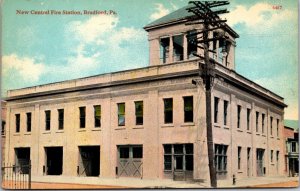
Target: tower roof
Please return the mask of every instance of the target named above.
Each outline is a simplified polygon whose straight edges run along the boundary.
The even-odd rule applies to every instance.
[[[188,18],[195,15],[191,12],[188,12],[187,9],[194,6],[193,4],[189,4],[189,5],[183,7],[154,21],[148,24],[143,28],[147,31],[148,31],[152,29],[161,27],[169,25],[176,24],[187,21]],[[226,24],[225,23],[227,31],[233,36],[233,37],[238,38],[239,36],[233,29]]]

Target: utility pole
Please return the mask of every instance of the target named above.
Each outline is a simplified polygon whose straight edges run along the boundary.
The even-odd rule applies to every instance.
[[[217,186],[216,170],[214,162],[214,145],[213,141],[212,120],[212,106],[211,102],[212,94],[212,88],[214,84],[215,72],[215,61],[209,58],[209,52],[215,52],[212,50],[210,50],[210,43],[219,40],[224,40],[227,38],[224,33],[219,34],[212,38],[209,38],[209,32],[213,32],[222,29],[224,30],[226,26],[226,20],[221,20],[218,14],[228,13],[227,9],[220,9],[213,11],[212,8],[227,5],[230,3],[227,1],[192,1],[188,3],[194,6],[187,8],[187,12],[192,12],[194,15],[188,19],[187,25],[203,24],[203,28],[202,31],[197,32],[187,35],[189,42],[196,44],[200,48],[204,50],[204,55],[202,56],[197,54],[193,54],[203,60],[205,64],[199,63],[199,75],[203,80],[205,86],[206,100],[206,113],[207,135],[207,140],[208,156],[211,188],[212,187],[216,188]],[[201,38],[198,36],[202,34]]]

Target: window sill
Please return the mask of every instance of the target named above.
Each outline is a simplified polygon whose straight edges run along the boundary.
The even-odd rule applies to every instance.
[[[260,136],[259,132],[258,134],[257,132],[256,135]]]
[[[13,136],[20,136],[20,133],[14,133]]]
[[[127,128],[123,127],[119,127],[115,128],[115,130],[125,130]]]
[[[174,124],[165,124],[161,125],[162,128],[167,127],[174,127]]]
[[[262,136],[265,137],[267,136],[263,134]]]
[[[230,129],[229,126],[224,126],[224,129]]]
[[[92,131],[101,131],[101,130],[100,126],[99,128],[93,128]]]
[[[221,128],[221,125],[217,124],[219,123],[214,123],[214,127],[219,128]]]
[[[236,130],[239,132],[243,132],[243,130],[239,129]]]
[[[86,132],[86,129],[79,129],[78,132]]]
[[[247,131],[248,134],[252,134],[252,132],[251,131]]]
[[[183,124],[182,123],[181,127],[190,126],[195,126],[195,123],[193,122],[188,122]]]
[[[26,132],[28,133],[24,133],[24,135],[31,135],[31,132]]]
[[[64,130],[57,130],[56,133],[64,133]]]
[[[270,136],[270,138],[274,138],[274,136]]]
[[[237,174],[238,173],[240,174],[244,172],[242,170],[238,170]]]
[[[51,134],[51,132],[49,131],[44,131],[46,132],[42,132],[42,134]]]
[[[277,139],[278,140],[280,140],[279,136]]]
[[[137,126],[133,127],[133,129],[144,129],[144,127],[142,126]]]

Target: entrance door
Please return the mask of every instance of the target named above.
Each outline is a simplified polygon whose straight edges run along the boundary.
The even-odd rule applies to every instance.
[[[46,175],[60,175],[62,174],[63,164],[63,147],[45,147],[46,159]]]
[[[264,171],[264,166],[263,168],[264,164],[263,162],[264,158],[264,149],[257,149],[257,158],[256,156],[257,160],[257,176],[264,176],[265,172]]]
[[[29,169],[28,166],[30,162],[30,148],[15,148],[15,157],[16,157],[15,159],[16,163],[15,165],[20,167],[20,172],[23,174],[27,174],[29,173]]]
[[[100,172],[100,146],[79,146],[79,158],[78,175],[81,176],[99,176]]]
[[[118,168],[117,172],[118,176],[127,177],[142,177],[142,165],[143,151],[143,147],[139,145],[127,145],[125,146],[118,146]]]

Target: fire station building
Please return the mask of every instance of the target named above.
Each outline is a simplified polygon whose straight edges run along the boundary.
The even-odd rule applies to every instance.
[[[8,91],[6,100],[7,108],[5,162],[17,164],[27,164],[31,159],[33,180],[37,177],[65,177],[92,176],[102,178],[128,177],[150,179],[164,179],[209,181],[208,155],[207,151],[205,90],[203,83],[193,84],[192,79],[200,81],[199,72],[204,61],[193,54],[203,55],[204,50],[188,42],[187,34],[201,30],[201,24],[193,25],[184,25],[190,15],[184,7],[143,27],[148,33],[150,52],[150,63],[147,67],[111,73]],[[234,173],[237,178],[246,177],[284,175],[284,158],[283,117],[285,105],[283,98],[237,73],[235,69],[235,39],[240,36],[228,26],[223,30],[229,37],[226,44],[220,40],[213,43],[214,52],[210,53],[211,60],[215,62],[215,78],[212,93],[212,112],[215,165],[218,179],[231,179]]]

